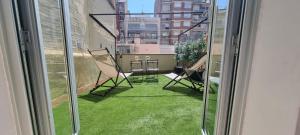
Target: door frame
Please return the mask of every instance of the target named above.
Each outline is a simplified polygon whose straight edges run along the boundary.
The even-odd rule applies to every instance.
[[[20,26],[16,25],[16,27],[21,27],[18,34],[20,42],[26,42],[21,48],[21,52],[25,52],[25,56],[23,56],[23,65],[27,70],[26,74],[28,79],[28,83],[30,86],[29,90],[31,91],[31,99],[29,99],[33,101],[31,108],[33,114],[31,115],[35,117],[32,122],[36,129],[34,132],[36,134],[51,135],[55,135],[54,117],[53,116],[51,99],[46,60],[44,50],[43,39],[40,19],[39,8],[39,0],[14,0],[15,4],[15,14],[16,18],[19,18]],[[71,26],[69,10],[69,0],[60,0],[61,10],[62,14],[64,38],[65,44],[65,52],[67,69],[67,73],[68,79],[67,79],[70,96],[70,109],[72,124],[72,134],[77,135],[79,132],[79,116],[77,106],[77,93],[73,55],[72,48]]]
[[[243,21],[242,32],[242,36],[240,40],[240,46],[239,55],[238,68],[236,74],[236,80],[234,98],[232,112],[231,112],[234,117],[230,118],[231,123],[230,130],[230,135],[238,135],[242,134],[243,122],[245,108],[246,104],[248,89],[248,85],[250,80],[251,72],[251,68],[254,49],[255,36],[257,29],[257,24],[259,15],[260,7],[260,2],[262,1],[258,1],[246,0],[245,4],[245,8]]]
[[[32,118],[32,113],[30,109],[30,100],[28,100],[30,91],[28,91],[23,68],[19,44],[18,39],[18,33],[16,27],[14,12],[14,6],[12,0],[1,0],[0,3],[0,49],[2,53],[3,59],[2,59],[4,64],[3,66],[6,74],[3,76],[7,77],[8,88],[7,90],[10,96],[8,98],[10,100],[12,112],[12,116],[14,120],[15,128],[17,134],[34,134],[34,128]]]
[[[246,66],[242,65],[249,61],[251,57],[251,52],[244,53],[250,49],[249,45],[245,47],[252,24],[251,18],[253,14],[251,12],[255,11],[256,7],[254,6],[256,2],[247,0],[228,0],[227,7],[226,20],[224,33],[224,37],[223,54],[221,66],[221,73],[222,73],[220,77],[221,81],[219,86],[218,103],[216,111],[215,127],[214,132],[217,135],[232,135],[234,132],[234,130],[238,131],[238,124],[240,124],[240,120],[235,116],[242,117],[242,111],[240,111],[244,105],[241,104],[245,100],[244,96],[246,92],[236,88],[244,87],[244,83],[239,82],[243,78],[245,74],[247,69],[245,69],[250,63]],[[205,120],[205,111],[208,106],[208,89],[209,91],[208,83],[206,83],[204,98],[205,100],[204,110],[203,125]],[[208,50],[211,50],[211,42],[213,37],[214,22],[212,22],[210,27],[210,38],[209,43]],[[212,0],[212,9],[211,20],[214,20],[216,9],[215,7],[217,0]],[[206,135],[206,129],[202,129],[202,133]],[[210,79],[208,76],[209,71],[208,71],[206,80]],[[209,70],[209,64],[207,64],[207,69]],[[210,52],[207,53],[210,55]],[[248,21],[245,23],[243,22]],[[205,128],[204,126],[201,127]]]
[[[53,135],[55,134],[51,103],[49,95],[49,89],[46,66],[45,59],[43,53],[43,47],[40,43],[39,31],[37,18],[35,12],[36,9],[34,0],[29,0],[25,1],[19,0],[14,0],[14,7],[16,22],[21,24],[15,26],[18,28],[18,33],[20,46],[20,49],[23,54],[22,58],[23,60],[23,65],[24,69],[28,69],[25,72],[28,80],[26,80],[29,85],[27,89],[30,91],[31,96],[29,100],[34,101],[30,108],[32,112],[35,119],[33,119],[33,124],[35,128],[34,134],[38,134]],[[23,41],[25,37],[28,41]],[[28,34],[24,35],[25,31]]]

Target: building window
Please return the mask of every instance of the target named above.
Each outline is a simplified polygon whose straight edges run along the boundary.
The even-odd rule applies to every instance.
[[[200,6],[198,5],[194,5],[193,7],[193,11],[199,11],[200,10]]]
[[[162,18],[167,19],[165,18],[170,18],[170,15],[168,14],[164,14],[163,13]]]
[[[174,18],[181,18],[181,14],[174,14]]]
[[[193,15],[193,19],[196,20],[198,20],[200,18],[199,15]]]
[[[174,7],[177,8],[181,8],[182,2],[180,1],[175,1],[174,3]]]
[[[163,5],[162,7],[162,11],[165,12],[169,12],[170,10],[170,5]]]
[[[140,24],[140,28],[145,29],[145,25],[146,24],[142,23]]]
[[[185,2],[184,3],[184,8],[189,9],[192,7],[192,3],[189,1]]]
[[[140,24],[128,24],[128,29],[140,29]]]
[[[184,21],[184,22],[183,26],[188,27],[190,27],[190,23],[191,25],[190,21]]]
[[[173,26],[176,27],[180,27],[181,25],[181,23],[179,22],[173,22]]]
[[[158,28],[157,24],[146,24],[145,26],[147,30],[154,30],[158,29]]]
[[[184,14],[184,18],[191,18],[191,14],[186,14],[188,13]]]

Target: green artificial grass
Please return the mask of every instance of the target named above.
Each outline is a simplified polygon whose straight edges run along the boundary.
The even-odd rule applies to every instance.
[[[209,135],[213,135],[214,133],[215,119],[217,104],[217,92],[219,85],[215,83],[211,83],[210,86],[210,93],[208,97],[208,101],[206,102],[208,102],[207,111],[207,116],[205,121],[205,125],[206,131],[208,134]]]
[[[54,99],[63,95],[67,94],[67,90],[68,86],[66,78],[63,75],[59,74],[48,74],[50,87],[51,91],[51,99]]]
[[[162,76],[159,76],[158,82],[145,80],[140,83],[133,83],[134,88],[130,88],[125,81],[117,88],[104,97],[96,96],[85,93],[78,96],[78,100],[80,120],[80,134],[83,135],[156,135],[196,135],[201,134],[201,119],[203,108],[203,94],[200,92],[186,88],[178,84],[172,87],[167,90],[163,90],[162,87],[170,80]],[[68,103],[64,103],[54,109],[55,126],[57,135],[64,135],[69,133],[70,126],[68,126],[70,121],[67,112]],[[98,92],[102,93],[105,88],[101,88]]]

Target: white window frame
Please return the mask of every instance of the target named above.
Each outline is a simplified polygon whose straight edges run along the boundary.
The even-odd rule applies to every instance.
[[[256,33],[258,22],[259,12],[260,4],[261,1],[246,1],[245,11],[244,18],[243,22],[244,22],[242,30],[242,35],[243,35],[240,40],[240,51],[239,55],[238,68],[237,72],[235,90],[236,88],[234,99],[232,112],[232,116],[234,116],[231,120],[230,135],[239,135],[242,133],[244,118],[244,112],[246,104],[246,99],[248,91],[248,87],[250,79],[251,71],[252,60],[254,53],[254,47],[253,45],[255,41]]]

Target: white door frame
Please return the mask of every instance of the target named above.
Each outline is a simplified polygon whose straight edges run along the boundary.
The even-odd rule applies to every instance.
[[[32,113],[31,116],[32,123],[27,125],[31,125],[34,127],[32,131],[34,135],[35,134],[50,135],[55,135],[54,123],[50,93],[47,69],[44,50],[40,19],[39,14],[39,0],[13,0],[13,5],[10,10],[15,12],[11,15],[17,19],[15,20],[11,20],[12,24],[17,23],[21,24],[12,25],[12,28],[19,30],[14,33],[19,36],[15,40],[15,45],[20,47],[15,49],[15,51],[23,53],[19,55],[21,67],[20,68],[24,70],[25,77],[18,77],[24,81],[27,81],[27,89],[29,92],[29,96],[25,99],[34,102],[34,104],[26,103]],[[79,118],[77,108],[77,101],[76,86],[75,73],[72,48],[71,29],[69,10],[69,5],[68,0],[60,0],[62,6],[62,10],[63,16],[66,51],[68,78],[69,89],[71,98],[71,105],[70,103],[72,117],[73,129],[72,134],[79,134]],[[16,59],[16,53],[11,53],[11,55],[14,55],[13,59]],[[21,132],[22,135],[26,132]],[[3,19],[6,20],[7,18]]]
[[[238,65],[235,88],[234,99],[232,111],[232,115],[231,122],[230,131],[230,135],[240,135],[242,131],[243,125],[243,121],[247,95],[249,79],[250,79],[252,61],[254,49],[255,36],[257,28],[257,24],[260,7],[260,1],[251,0],[247,0],[245,4],[244,18],[243,23],[242,32],[242,36],[240,40],[240,49]]]
[[[245,98],[247,82],[249,78],[249,68],[251,65],[250,60],[251,62],[253,47],[250,42],[251,34],[256,33],[252,30],[255,26],[256,14],[258,6],[258,2],[249,0],[228,0],[227,14],[225,26],[225,37],[223,55],[221,69],[221,80],[219,90],[217,110],[215,126],[215,135],[237,135],[241,129],[240,125],[242,120]],[[212,4],[213,11],[212,15],[213,17],[215,10]],[[213,5],[217,0],[212,0]],[[207,90],[206,90],[204,96],[207,96]],[[211,38],[213,36],[211,32]],[[206,89],[209,87],[206,85]],[[205,134],[205,131],[201,131]],[[237,16],[241,15],[240,18]]]
[[[0,49],[2,53],[3,59],[2,59],[4,64],[3,66],[6,74],[3,76],[7,76],[8,88],[9,93],[10,97],[8,97],[10,101],[13,111],[12,111],[15,121],[14,121],[16,129],[17,134],[27,134],[29,135],[34,133],[34,128],[32,124],[32,119],[30,109],[30,104],[28,98],[29,91],[27,91],[26,84],[23,67],[21,57],[18,39],[18,33],[16,27],[13,4],[12,0],[1,0],[0,3]]]

